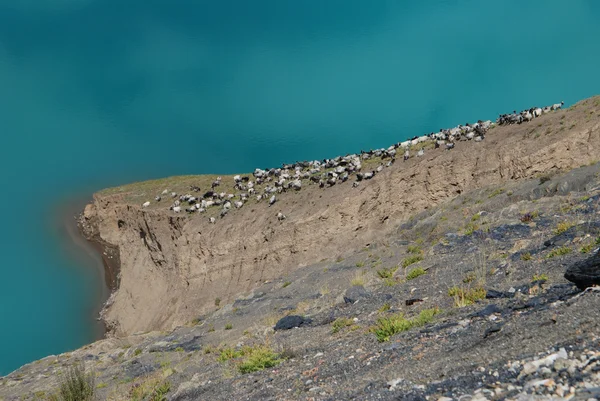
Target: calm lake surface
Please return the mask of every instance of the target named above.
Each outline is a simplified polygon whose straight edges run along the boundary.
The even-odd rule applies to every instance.
[[[0,287],[0,376],[32,360],[77,348],[99,337],[99,326],[93,318],[105,293],[98,257],[73,244],[71,226],[65,224],[93,191],[128,182],[179,174],[244,172],[298,160],[328,157],[381,146],[460,123],[496,117],[498,113],[564,101],[569,104],[600,92],[598,69],[600,62],[600,0],[547,0],[543,2],[460,0],[405,1],[401,0],[267,0],[263,1],[147,0],[0,0],[0,165],[3,193],[0,197],[0,249],[2,253]]]

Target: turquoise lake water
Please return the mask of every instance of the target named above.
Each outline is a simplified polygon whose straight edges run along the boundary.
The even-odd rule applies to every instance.
[[[93,318],[102,295],[102,273],[97,268],[97,259],[74,248],[62,221],[76,209],[72,202],[106,186],[178,174],[243,172],[297,160],[321,158],[390,144],[409,137],[481,118],[495,118],[498,113],[563,101],[569,104],[600,92],[600,0],[547,0],[543,2],[462,0],[405,1],[401,0],[268,0],[264,1],[144,0],[0,0],[0,164],[3,193],[0,197],[0,216],[4,228],[0,233],[0,376],[34,359],[73,349],[95,339],[98,327]]]

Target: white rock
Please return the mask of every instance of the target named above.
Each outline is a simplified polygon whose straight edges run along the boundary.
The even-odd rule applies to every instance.
[[[558,358],[567,359],[568,355],[565,349],[561,348],[559,352],[549,355],[544,358],[529,362],[525,364],[521,372],[520,376],[528,375],[536,371],[541,367],[552,365]]]

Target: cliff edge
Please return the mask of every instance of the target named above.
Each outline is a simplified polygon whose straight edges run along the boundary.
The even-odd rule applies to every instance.
[[[267,281],[283,276],[304,266],[343,255],[352,250],[359,249],[394,230],[409,217],[447,201],[466,191],[567,170],[596,161],[600,152],[600,97],[585,100],[568,109],[553,112],[521,125],[497,126],[490,130],[482,142],[458,142],[453,150],[427,148],[423,157],[414,157],[405,162],[399,161],[356,188],[350,181],[323,189],[316,184],[304,186],[301,191],[280,194],[275,204],[253,201],[210,224],[208,214],[184,215],[168,210],[167,200],[144,208],[143,203],[164,191],[186,193],[193,186],[208,190],[214,176],[185,176],[133,184],[100,192],[94,195],[93,204],[87,206],[81,218],[81,225],[86,236],[105,247],[105,261],[110,261],[112,271],[119,271],[118,285],[102,314],[109,328],[117,337],[143,331],[170,329],[191,321],[220,302],[226,303]],[[223,177],[223,182],[233,186],[233,177]],[[284,221],[276,218],[279,211],[287,217]]]

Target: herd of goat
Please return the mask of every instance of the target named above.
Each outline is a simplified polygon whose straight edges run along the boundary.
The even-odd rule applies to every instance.
[[[277,202],[277,195],[290,190],[295,191],[301,190],[305,183],[317,185],[321,188],[328,188],[347,181],[354,175],[353,187],[359,186],[361,181],[371,179],[385,168],[395,164],[397,152],[402,152],[403,160],[409,160],[411,148],[419,148],[416,157],[424,156],[426,142],[433,143],[434,148],[444,147],[447,151],[454,148],[455,142],[472,140],[478,142],[483,140],[487,131],[494,126],[494,122],[481,120],[473,124],[460,125],[450,129],[442,129],[437,133],[415,137],[409,140],[395,144],[390,147],[337,157],[333,159],[297,162],[292,164],[284,164],[281,168],[263,169],[258,168],[250,175],[237,175],[233,177],[233,193],[218,190],[222,182],[221,176],[212,182],[210,190],[201,195],[186,194],[182,195],[165,190],[155,198],[155,202],[161,202],[164,197],[173,199],[169,209],[175,213],[203,213],[213,207],[220,207],[219,217],[224,218],[232,208],[240,208],[251,199],[268,202],[270,207]],[[535,107],[516,113],[500,115],[496,122],[499,125],[519,124],[530,121],[546,113],[562,108],[563,102],[546,107]],[[375,159],[379,165],[371,171],[362,172],[363,162]],[[190,191],[197,193],[202,192],[198,186],[191,186]],[[278,211],[277,216],[278,220],[284,220],[286,216]],[[209,223],[216,223],[216,217],[209,217]],[[148,201],[142,204],[144,208],[149,207],[152,203]]]

